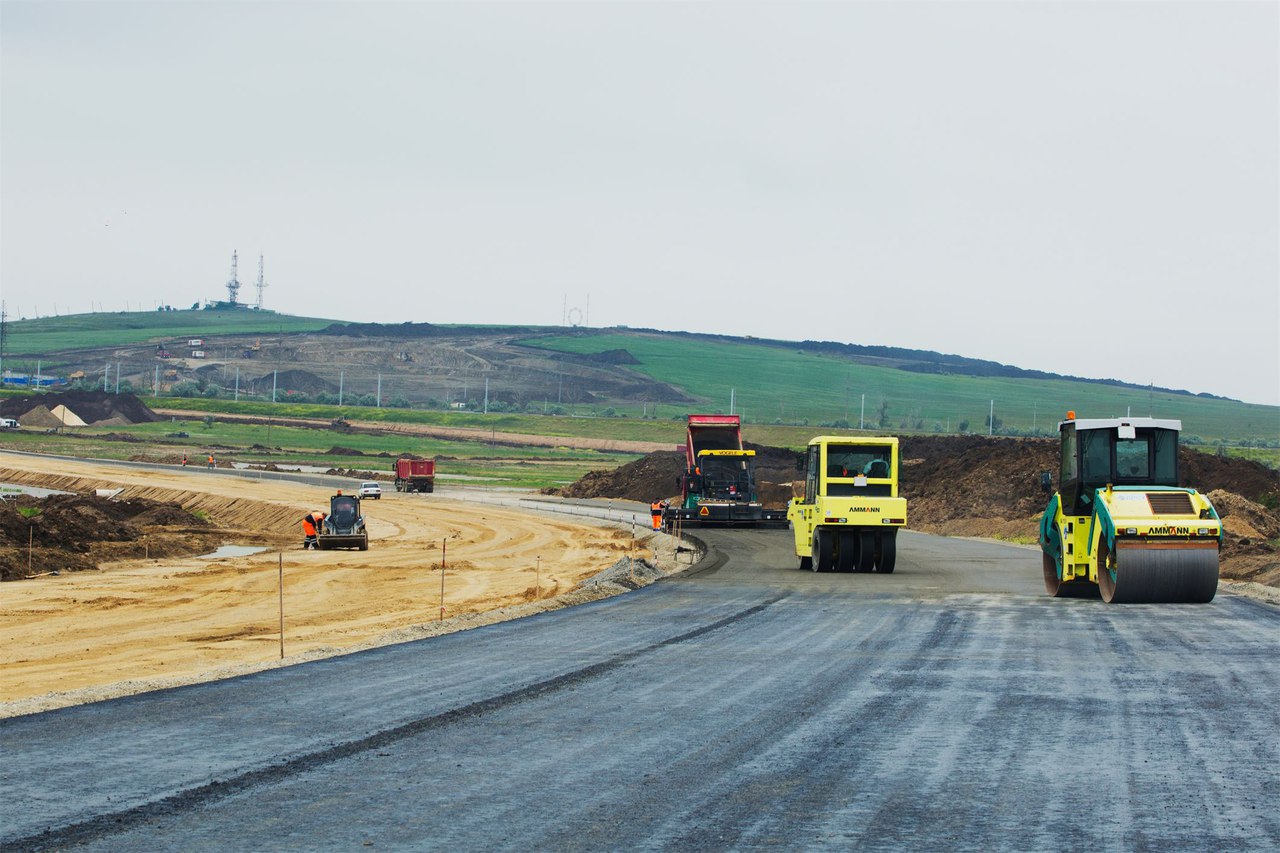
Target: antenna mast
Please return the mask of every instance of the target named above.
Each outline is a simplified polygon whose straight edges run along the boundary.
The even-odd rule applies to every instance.
[[[226,285],[228,293],[228,304],[232,307],[237,307],[238,293],[240,286],[237,273],[238,265],[238,260],[237,253],[233,250],[233,256],[230,277]]]
[[[263,255],[260,253],[258,268],[258,277],[255,286],[257,293],[256,309],[260,311],[263,307],[263,292],[268,285],[265,281],[264,276]]]

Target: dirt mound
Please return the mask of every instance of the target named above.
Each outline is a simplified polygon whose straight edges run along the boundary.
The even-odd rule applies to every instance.
[[[576,482],[560,489],[547,489],[545,493],[577,498],[605,497],[632,500],[648,503],[657,499],[670,498],[679,494],[679,479],[685,470],[685,453],[681,451],[658,451],[614,469],[590,472]],[[756,451],[756,473],[758,497],[767,508],[783,508],[791,496],[791,482],[797,475],[798,453],[789,449],[746,444],[744,448]]]
[[[326,455],[353,456],[365,456],[364,452],[356,449],[340,446],[334,446],[325,452]]]
[[[139,498],[116,500],[94,496],[54,495],[44,498],[21,495],[0,503],[0,580],[8,581],[27,576],[27,545],[40,550],[38,565],[33,562],[33,571],[92,569],[106,556],[118,550],[105,543],[134,543],[146,539],[146,553],[156,556],[181,550],[161,535],[167,532],[203,548],[202,534],[214,532],[208,522],[174,504]]]
[[[605,497],[632,500],[648,503],[658,499],[671,497],[679,492],[676,482],[685,469],[684,452],[670,451],[658,451],[614,469],[589,472],[576,482],[560,489],[546,490],[546,493],[575,498]]]
[[[11,397],[0,401],[0,416],[16,418],[22,421],[27,412],[40,407],[50,410],[61,404],[87,423],[92,424],[118,418],[117,423],[125,424],[154,422],[161,419],[134,394],[112,394],[99,391],[69,391]]]
[[[1226,456],[1219,456],[1184,448],[1179,451],[1179,468],[1182,483],[1206,493],[1219,489],[1239,495],[1256,502],[1271,498],[1280,499],[1280,472],[1255,461]]]
[[[1280,537],[1280,515],[1255,502],[1249,500],[1241,496],[1218,488],[1207,495],[1223,521],[1228,533],[1233,533],[1244,538],[1269,540]]]
[[[278,392],[303,392],[309,394],[314,394],[322,392],[333,393],[338,393],[338,386],[308,371],[294,369],[265,374],[253,381],[261,387],[271,388],[273,381]]]
[[[39,405],[22,414],[19,419],[23,427],[30,428],[57,428],[62,426],[60,419],[52,413],[48,407]]]

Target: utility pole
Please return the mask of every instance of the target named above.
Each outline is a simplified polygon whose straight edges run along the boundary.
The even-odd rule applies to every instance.
[[[865,392],[861,396],[860,428],[860,430],[865,428]]]
[[[489,392],[489,381],[487,376],[485,379],[484,404],[484,414],[488,414]]]
[[[235,384],[234,399],[238,402],[239,387],[240,373],[240,368],[237,364],[235,378]]]
[[[344,381],[344,377],[345,371],[340,369],[340,377],[339,394],[338,405],[341,406],[343,402]]]
[[[735,393],[736,389],[731,388],[730,411],[730,415],[734,414],[735,406]]]
[[[6,307],[4,302],[0,302],[0,389],[4,384],[4,379],[3,368],[4,356],[7,349],[8,332],[7,313]]]
[[[273,380],[272,403],[274,404],[276,401],[277,391],[278,373],[278,369],[273,371]]]
[[[377,375],[377,384],[376,407],[381,409],[381,391],[382,379],[380,371]]]

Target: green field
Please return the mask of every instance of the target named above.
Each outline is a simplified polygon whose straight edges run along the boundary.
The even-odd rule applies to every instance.
[[[224,335],[262,334],[321,330],[338,321],[315,318],[296,317],[268,311],[177,310],[161,312],[106,312],[38,318],[9,323],[5,357],[16,357],[70,350]]]
[[[1056,423],[1071,409],[1081,417],[1150,416],[1182,419],[1185,439],[1280,440],[1280,407],[1119,387],[1078,381],[980,377],[915,373],[759,343],[714,341],[656,334],[606,333],[530,339],[527,345],[580,355],[624,348],[641,363],[632,369],[712,402],[707,410],[729,412],[732,394],[734,411],[757,424],[807,422],[812,426],[836,423],[897,431],[958,432],[963,424],[972,433],[985,434],[992,400],[997,420],[1006,434],[1056,435]],[[659,418],[679,414],[687,409],[659,405]]]

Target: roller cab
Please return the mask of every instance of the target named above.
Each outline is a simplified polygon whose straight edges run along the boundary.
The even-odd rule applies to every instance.
[[[1061,460],[1058,491],[1052,495],[1040,524],[1043,572],[1047,593],[1056,597],[1102,597],[1107,603],[1198,603],[1211,601],[1216,593],[1222,524],[1209,499],[1194,489],[1179,486],[1177,450],[1181,421],[1149,418],[1076,419],[1073,412],[1060,424]]]
[[[898,495],[899,454],[897,437],[818,436],[810,441],[805,454],[805,494],[790,501],[787,515],[801,569],[892,573],[895,567],[897,530],[906,525],[906,500]]]

